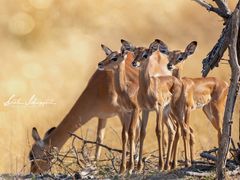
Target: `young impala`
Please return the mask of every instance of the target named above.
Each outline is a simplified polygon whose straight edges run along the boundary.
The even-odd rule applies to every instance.
[[[135,129],[135,127],[138,122],[138,118],[139,116],[140,110],[137,103],[137,96],[136,96],[138,88],[138,83],[136,83],[136,85],[135,89],[131,89],[129,85],[129,82],[126,76],[126,70],[125,61],[132,61],[133,59],[133,53],[129,52],[125,54],[120,53],[116,51],[112,51],[108,48],[107,48],[103,45],[102,44],[103,49],[108,49],[109,52],[107,57],[102,61],[98,64],[98,69],[101,70],[112,71],[113,75],[114,82],[114,86],[117,93],[117,97],[116,101],[119,106],[119,114],[129,114],[130,118],[125,120],[123,124],[122,137],[122,151],[123,149],[122,158],[122,162],[120,170],[120,173],[124,173],[126,169],[126,155],[128,136],[128,131],[131,129]],[[130,141],[130,156],[133,157],[132,154],[134,151],[133,143]],[[138,75],[138,71],[132,68],[129,68],[128,71],[132,71]],[[130,159],[130,169],[132,165],[133,167],[133,161],[134,160]],[[136,124],[130,124],[132,122],[136,122]],[[135,133],[131,133],[131,135],[135,135]],[[130,136],[130,139],[132,139],[136,137],[131,138]],[[132,127],[129,126],[134,126]]]
[[[183,82],[185,92],[187,90],[184,94],[185,103],[182,103],[181,106],[184,106],[184,112],[185,122],[191,131],[186,133],[188,134],[183,134],[187,140],[190,144],[190,150],[191,162],[193,161],[194,151],[193,153],[194,142],[195,142],[193,134],[193,129],[189,126],[190,116],[191,111],[196,109],[201,108],[214,127],[218,133],[218,144],[220,143],[221,133],[222,127],[221,126],[227,94],[228,89],[228,85],[225,81],[218,79],[214,77],[200,78],[186,78],[188,77],[181,78],[180,73],[183,62],[187,59],[189,55],[193,54],[195,50],[197,45],[196,41],[191,42],[186,48],[184,52],[177,50],[169,51],[167,45],[158,39],[159,45],[159,50],[167,57],[169,62],[167,66],[169,70],[173,70],[173,75]],[[173,165],[175,168],[177,157],[176,158],[177,151],[177,143],[179,138],[179,134],[177,132],[174,144],[174,151],[175,156]],[[189,138],[189,134],[190,132],[190,140]],[[189,161],[186,159],[186,163]]]
[[[153,62],[158,62],[158,64],[165,64],[165,62],[168,62],[167,58],[159,52],[159,43],[155,41],[150,45],[149,49],[140,49],[132,64],[136,68],[138,68],[140,72],[139,77],[139,87],[137,99],[138,99],[138,103],[141,109],[149,111],[155,111],[157,115],[156,135],[158,140],[159,158],[159,169],[163,168],[162,140],[162,115],[167,114],[164,119],[164,120],[167,125],[169,133],[169,137],[168,148],[168,153],[167,158],[169,158],[171,150],[173,138],[171,132],[172,126],[171,119],[168,119],[169,112],[173,118],[181,124],[181,127],[186,127],[183,120],[183,113],[181,108],[173,108],[176,107],[181,107],[182,102],[180,101],[183,87],[181,81],[175,77],[171,76],[170,72],[166,69],[168,67],[161,67],[164,71],[169,73],[170,76],[162,76],[152,77],[149,70],[152,66]],[[142,153],[143,145],[145,134],[143,134],[145,131],[147,123],[143,121],[142,126],[140,137],[140,148],[138,168],[141,169],[142,167]]]

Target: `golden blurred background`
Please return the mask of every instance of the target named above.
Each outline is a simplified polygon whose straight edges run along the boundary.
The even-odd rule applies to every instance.
[[[156,37],[167,43],[171,49],[184,49],[191,40],[197,40],[199,45],[195,54],[186,61],[184,75],[191,77],[200,77],[202,65],[201,61],[213,46],[219,36],[222,29],[222,20],[214,14],[209,12],[190,0],[173,0],[169,1],[159,0],[146,1],[142,0],[129,1],[123,0],[103,0],[99,1],[77,0],[0,0],[0,56],[1,60],[0,83],[1,90],[0,99],[1,104],[0,117],[0,173],[20,172],[24,164],[28,164],[27,156],[32,143],[31,130],[33,126],[37,127],[41,135],[49,128],[58,124],[65,116],[80,95],[97,66],[97,62],[106,57],[99,46],[102,43],[117,51],[120,47],[120,38],[125,39],[138,46],[148,46]],[[217,145],[217,133],[200,109],[192,113],[191,123],[196,133],[197,152]],[[3,104],[13,95],[20,101],[27,101],[34,95],[39,100],[50,100],[57,104],[43,106],[9,105]],[[120,134],[121,126],[117,117],[108,121],[105,143],[111,146],[120,148],[120,140],[112,141],[111,137],[114,129]],[[157,143],[151,139],[156,138],[153,130],[155,123],[153,114],[149,122],[147,135],[144,148],[146,152],[157,149]],[[228,81],[230,73],[228,64],[222,64],[209,75],[215,76]],[[93,119],[78,131],[88,132],[88,137],[93,140],[96,136],[96,130],[97,120]],[[239,137],[238,124],[238,113],[239,105],[237,105],[234,120],[233,137],[237,142]],[[233,10],[235,1],[231,0],[229,5]]]

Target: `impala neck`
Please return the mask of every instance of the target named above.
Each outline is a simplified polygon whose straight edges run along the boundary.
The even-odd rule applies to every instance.
[[[174,69],[172,72],[172,76],[176,77],[176,78],[180,79],[180,72],[179,71],[181,70],[177,69]]]
[[[140,68],[139,77],[139,89],[140,89],[145,92],[146,92],[150,85],[150,66],[149,59],[146,63],[142,64],[142,67]]]
[[[183,63],[181,63],[177,68],[172,71],[172,75],[177,78],[180,79],[182,74],[183,68]]]
[[[118,66],[116,70],[114,72],[114,83],[116,92],[119,94],[125,93],[126,89],[126,81],[125,66],[125,61],[123,60]]]
[[[85,92],[83,92],[83,93],[77,101],[70,111],[61,122],[57,127],[44,141],[45,143],[50,145],[52,147],[57,147],[59,151],[65,143],[69,138],[71,133],[75,132],[75,131],[93,117],[92,111],[93,113],[94,109],[90,108],[94,106],[95,105],[92,105],[90,101],[88,99]]]

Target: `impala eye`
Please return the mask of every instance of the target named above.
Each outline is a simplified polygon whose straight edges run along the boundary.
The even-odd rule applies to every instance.
[[[163,48],[159,48],[159,51],[162,53],[167,55],[168,54],[168,50]]]
[[[144,52],[142,56],[142,57],[146,59],[148,56],[147,52]]]
[[[182,55],[181,57],[180,55],[177,59],[178,61],[182,61],[183,59]]]
[[[117,57],[114,57],[110,60],[114,61],[117,61]]]

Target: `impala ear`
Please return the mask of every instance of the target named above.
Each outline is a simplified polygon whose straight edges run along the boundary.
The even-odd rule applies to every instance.
[[[149,48],[151,51],[152,52],[157,51],[155,50],[159,50],[161,53],[165,54],[169,54],[169,51],[167,45],[162,41],[158,39],[154,39],[156,40],[152,43],[151,43]]]
[[[121,52],[124,53],[125,51],[129,51],[133,52],[135,50],[135,46],[133,45],[129,42],[125,40],[121,39],[121,45],[122,43]]]
[[[197,46],[197,41],[192,41],[186,48],[184,53],[188,56],[193,54],[194,53]]]
[[[37,130],[35,127],[33,127],[32,132],[32,136],[35,141],[36,142],[42,141],[41,140],[41,139]]]
[[[53,127],[49,129],[45,134],[43,139],[46,139],[56,128],[57,127]]]
[[[112,52],[112,50],[106,46],[102,44],[101,45],[101,46],[103,50],[107,56],[111,54]]]

